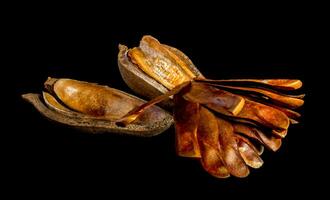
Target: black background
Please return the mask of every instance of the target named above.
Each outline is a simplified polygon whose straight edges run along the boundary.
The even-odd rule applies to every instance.
[[[170,195],[176,192],[183,194],[215,194],[220,196],[227,194],[242,194],[256,198],[262,193],[273,196],[307,188],[310,183],[306,178],[311,176],[310,166],[305,164],[309,154],[307,150],[311,115],[310,101],[313,94],[313,78],[316,68],[311,63],[311,36],[306,32],[312,28],[303,15],[295,14],[291,17],[277,13],[269,14],[267,10],[254,16],[252,11],[237,17],[238,12],[221,14],[219,10],[213,9],[209,12],[204,7],[185,14],[177,12],[152,11],[149,15],[133,9],[109,15],[113,10],[92,14],[85,10],[71,13],[72,9],[66,11],[45,9],[40,13],[30,13],[19,18],[14,26],[9,52],[13,52],[14,56],[9,67],[14,90],[7,91],[15,98],[7,105],[10,112],[7,123],[11,128],[2,135],[10,136],[6,150],[10,167],[10,180],[7,184],[25,193],[38,194],[57,194],[66,191],[79,194],[92,192],[96,194],[101,193],[111,196],[115,194],[151,196],[155,192],[159,195]],[[59,78],[70,78],[103,84],[134,94],[121,79],[117,65],[118,43],[124,44],[130,47],[136,46],[144,34],[149,34],[157,38],[163,43],[176,47],[186,53],[205,76],[212,79],[239,78],[293,78],[300,79],[305,83],[302,92],[307,93],[305,106],[301,110],[303,117],[299,125],[291,126],[288,135],[283,141],[283,147],[276,153],[265,151],[262,157],[266,163],[261,169],[253,170],[248,178],[215,179],[205,172],[198,161],[176,156],[174,144],[174,128],[172,127],[162,134],[152,138],[140,138],[110,134],[91,135],[60,126],[45,119],[29,104],[23,101],[20,96],[22,93],[41,92],[43,83],[49,76]]]

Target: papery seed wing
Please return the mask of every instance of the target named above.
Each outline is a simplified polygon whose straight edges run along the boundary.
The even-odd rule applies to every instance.
[[[183,99],[179,93],[174,96],[174,118],[175,122],[176,142],[176,151],[179,156],[190,157],[200,157],[200,152],[197,137],[197,130],[199,122],[199,104],[190,102]]]
[[[255,131],[259,136],[267,148],[268,147],[270,149],[275,152],[276,151],[280,148],[282,143],[282,139],[281,138],[270,133],[265,133],[257,129],[254,129]]]
[[[300,113],[297,112],[290,109],[279,106],[269,103],[265,102],[260,102],[266,105],[270,106],[282,112],[287,115],[290,119],[297,119],[301,117]]]
[[[282,138],[284,138],[287,134],[288,130],[286,129],[282,130],[272,130],[271,132],[276,135]]]
[[[282,112],[288,117],[291,124],[296,124],[300,122],[296,120],[301,117],[301,114],[293,110],[283,107],[276,105],[266,101],[254,98],[252,98],[248,96],[242,95],[245,99],[249,99],[249,100],[258,102],[265,105],[269,106],[278,110]]]
[[[278,137],[273,135],[272,133],[268,133],[266,134],[264,133],[260,130],[259,129],[248,125],[242,124],[236,123],[238,124],[234,124],[234,131],[238,133],[242,134],[246,136],[254,139],[257,140],[273,151],[277,151],[280,148],[281,144],[281,138]]]
[[[159,82],[167,88],[170,89],[174,88],[177,83],[178,80],[176,80],[171,76],[175,76],[180,77],[180,74],[178,74],[174,72],[170,73],[171,72],[160,68],[159,64],[157,65],[158,62],[151,62],[147,56],[139,47],[134,47],[136,48],[133,48],[128,51],[128,55],[132,63],[133,63],[139,67],[142,71],[154,79]]]
[[[198,128],[198,138],[201,154],[201,161],[204,168],[207,172],[216,177],[225,178],[230,176],[229,172],[225,165],[223,158],[223,153],[220,147],[219,142],[219,135],[217,119],[210,111],[205,108],[201,106],[200,109],[200,118]]]
[[[260,155],[263,153],[264,149],[264,144],[260,137],[259,136],[253,129],[254,128],[247,125],[238,123],[232,123],[233,126],[235,134],[242,138],[244,141],[254,148],[255,151]],[[252,141],[254,142],[251,142]]]
[[[272,102],[273,103],[280,106],[283,106],[294,109],[299,107],[303,105],[304,101],[300,98],[302,98],[302,95],[297,96],[293,95],[288,95],[273,91],[265,89],[258,88],[242,87],[233,86],[215,85],[215,87],[218,87],[225,90],[228,90],[246,95],[248,96],[255,97],[255,96],[261,99]],[[214,83],[209,85],[214,86]]]
[[[263,160],[261,159],[257,150],[247,139],[241,136],[237,135],[236,134],[236,139],[239,151],[241,156],[247,165],[253,168],[260,168],[263,164]]]
[[[202,83],[192,82],[192,85],[189,92],[188,92],[183,96],[188,100],[197,103],[204,104],[208,107],[220,113],[232,115],[237,115],[242,109],[244,105],[244,98],[243,98],[239,96],[216,88]]]
[[[188,56],[183,53],[183,52],[176,48],[165,44],[162,44],[162,46],[166,48],[169,51],[174,54],[175,54],[176,58],[176,60],[180,60],[185,63],[185,65],[189,68],[183,67],[182,67],[189,76],[192,77],[204,78],[204,77],[189,58]]]
[[[295,90],[301,88],[302,84],[303,83],[299,80],[295,79],[235,79],[219,80],[205,79],[201,79],[197,81],[205,82],[232,85],[245,85],[243,86],[250,85],[259,86],[272,88],[276,89],[287,90]]]
[[[239,117],[253,120],[267,127],[274,129],[278,129],[280,130],[287,129],[289,125],[290,124],[289,119],[284,113],[276,109],[266,105],[259,103],[246,99],[245,100],[245,104],[242,110],[241,111],[237,116]]]
[[[244,135],[255,140],[260,141],[258,142],[262,143],[262,141],[260,137],[255,132],[253,127],[240,123],[233,123],[234,132],[236,132]]]
[[[158,40],[150,36],[144,36],[140,42],[139,48],[141,56],[143,53],[143,58],[140,59],[144,61],[136,64],[145,72],[146,73],[162,84],[169,89],[172,89],[178,85],[182,84],[184,82],[189,81],[195,76],[192,72],[188,70],[189,67],[177,56],[166,48],[161,44],[160,44]],[[136,54],[128,53],[132,61],[135,61]],[[133,49],[128,52],[134,51]],[[139,64],[144,64],[144,66]]]
[[[232,125],[227,121],[220,118],[217,119],[218,122],[219,136],[220,145],[224,153],[224,160],[227,167],[231,174],[237,177],[244,177],[248,176],[249,172],[249,170],[241,156],[239,152],[237,143],[236,138],[233,131],[234,131]]]

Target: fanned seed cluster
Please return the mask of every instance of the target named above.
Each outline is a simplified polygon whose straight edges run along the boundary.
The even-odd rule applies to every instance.
[[[246,177],[249,173],[249,168],[259,168],[263,165],[263,161],[260,157],[265,147],[275,152],[281,147],[282,139],[286,136],[290,124],[298,123],[299,113],[293,110],[303,105],[303,95],[290,95],[286,93],[298,89],[302,86],[301,80],[283,79],[266,79],[262,80],[252,79],[215,80],[207,79],[201,75],[194,74],[184,58],[179,56],[166,45],[161,44],[154,38],[150,36],[143,36],[139,46],[127,51],[132,63],[148,75],[166,87],[168,92],[133,110],[116,123],[126,125],[138,119],[139,115],[153,105],[167,99],[173,95],[174,105],[174,115],[176,135],[176,149],[179,156],[199,158],[204,169],[213,176],[220,178],[225,178],[231,175],[238,177]],[[168,74],[175,74],[175,79],[169,78]],[[158,65],[159,60],[166,63]]]

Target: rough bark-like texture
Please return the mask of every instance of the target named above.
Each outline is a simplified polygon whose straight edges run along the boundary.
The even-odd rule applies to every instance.
[[[49,119],[58,123],[92,133],[115,133],[146,137],[154,136],[163,132],[170,127],[173,122],[172,116],[164,111],[164,118],[156,123],[153,123],[142,125],[131,124],[125,127],[116,126],[115,122],[85,115],[78,113],[73,112],[67,115],[63,113],[58,112],[47,107],[43,100],[41,94],[36,94],[30,93],[22,95],[23,99],[24,99],[30,103],[44,116]]]

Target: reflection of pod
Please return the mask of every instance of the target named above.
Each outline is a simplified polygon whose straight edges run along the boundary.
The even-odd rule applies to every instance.
[[[172,116],[162,109],[156,106],[152,106],[149,111],[140,116],[136,122],[125,127],[116,126],[115,121],[134,108],[146,102],[134,96],[118,90],[105,86],[101,86],[96,84],[67,79],[57,79],[49,78],[45,83],[46,88],[49,92],[43,92],[43,95],[30,93],[22,95],[23,98],[32,104],[43,115],[53,121],[76,128],[95,133],[100,132],[113,132],[141,136],[153,136],[161,133],[171,126],[173,122]]]

